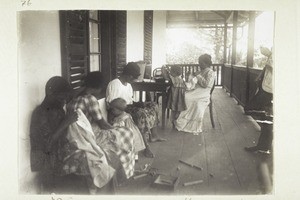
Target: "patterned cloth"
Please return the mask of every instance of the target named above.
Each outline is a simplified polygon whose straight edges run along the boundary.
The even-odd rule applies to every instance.
[[[103,150],[107,154],[107,159],[111,161],[111,157],[115,154],[118,155],[125,172],[127,179],[133,175],[135,162],[134,156],[133,139],[133,134],[131,130],[125,127],[116,127],[112,129],[106,130],[101,130],[96,122],[102,119],[102,115],[101,113],[99,104],[96,98],[92,95],[86,94],[87,95],[80,96],[72,100],[67,106],[67,111],[71,111],[80,108],[90,122],[94,132],[96,138],[96,142]]]
[[[135,124],[130,114],[123,112],[122,114],[116,117],[114,117],[114,119],[112,122],[113,126],[118,127],[118,126],[122,127],[126,127],[132,130],[133,135],[134,139],[133,141],[134,145],[135,152],[138,152],[145,149],[145,145],[140,131],[136,125]]]
[[[139,129],[142,134],[144,134],[146,139],[149,140],[149,139],[151,132],[150,130],[158,125],[159,121],[158,120],[158,105],[154,102],[140,102],[140,103],[127,106],[126,112],[130,114],[132,117],[135,123]],[[146,147],[148,145],[147,141],[143,141],[146,143]]]
[[[144,137],[144,142],[147,147],[148,143],[147,141],[149,138],[151,133],[150,131],[152,128],[157,126],[159,122],[158,119],[158,106],[156,103],[152,102],[145,102],[133,103],[133,91],[132,87],[130,83],[127,83],[125,86],[119,79],[115,79],[110,82],[106,91],[106,101],[109,103],[113,100],[117,98],[121,98],[125,99],[128,105],[126,111],[128,113],[131,115],[135,123]]]
[[[131,130],[129,128],[125,127],[115,127],[114,129],[106,130],[95,130],[96,140],[97,144],[101,147],[108,156],[108,159],[110,159],[112,153],[118,155],[125,172],[127,178],[129,178],[133,176],[135,163],[134,152],[135,152],[133,144],[133,134]]]

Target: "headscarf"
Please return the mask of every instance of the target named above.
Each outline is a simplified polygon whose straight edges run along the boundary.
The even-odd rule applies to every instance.
[[[133,77],[137,77],[141,75],[140,70],[140,68],[136,62],[130,62],[124,67],[123,71],[123,75],[132,75]]]
[[[72,89],[70,85],[67,81],[67,80],[62,77],[58,76],[55,76],[51,78],[47,81],[45,88],[46,95],[54,94],[67,93],[71,91]]]
[[[174,76],[178,76],[182,75],[182,68],[179,66],[172,66],[170,70],[171,74]]]
[[[126,101],[122,98],[117,98],[113,100],[110,102],[110,107],[115,108],[122,111],[126,111],[125,110],[127,106]]]

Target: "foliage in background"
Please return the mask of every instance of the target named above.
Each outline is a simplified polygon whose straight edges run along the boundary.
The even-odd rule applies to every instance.
[[[198,63],[198,57],[202,54],[207,53],[211,55],[213,63],[224,63],[223,55],[224,57],[224,29],[217,26],[213,28],[171,28],[167,29],[167,64],[194,64]],[[271,48],[273,45],[273,36],[274,12],[262,12],[262,14],[257,17],[255,22],[254,55],[253,68],[264,68],[267,58],[260,53],[260,46]],[[244,26],[238,27],[237,38],[236,64],[242,66],[247,66],[247,45],[248,25],[244,23]],[[231,63],[232,49],[232,28],[227,29],[227,48],[226,63]]]
[[[194,28],[186,29],[175,29],[175,28],[167,30],[167,64],[194,64],[198,63],[198,57],[202,54],[207,53],[212,56],[213,63],[223,63],[223,57],[224,29],[216,27],[218,28],[212,28],[198,29]]]

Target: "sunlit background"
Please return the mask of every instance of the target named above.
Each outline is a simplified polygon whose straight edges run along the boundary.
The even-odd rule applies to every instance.
[[[191,64],[196,63],[200,54],[207,53],[212,55],[213,63],[223,63],[223,59],[224,29],[219,27],[214,28],[167,28],[166,39],[167,37],[167,64]],[[257,16],[255,21],[254,56],[254,68],[263,68],[266,58],[260,52],[260,47],[262,46],[270,49],[273,47],[274,33],[274,12],[263,12]],[[236,65],[246,66],[247,50],[248,23],[246,23],[238,27],[237,34],[237,50]],[[231,54],[232,28],[227,31],[227,63],[230,63],[231,59]]]

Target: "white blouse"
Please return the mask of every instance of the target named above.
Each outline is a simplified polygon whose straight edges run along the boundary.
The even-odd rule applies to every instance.
[[[117,98],[123,98],[126,102],[129,105],[133,103],[133,91],[132,87],[130,83],[128,83],[125,85],[123,85],[121,81],[117,78],[113,80],[108,84],[106,92],[106,102],[110,103],[113,100]]]

